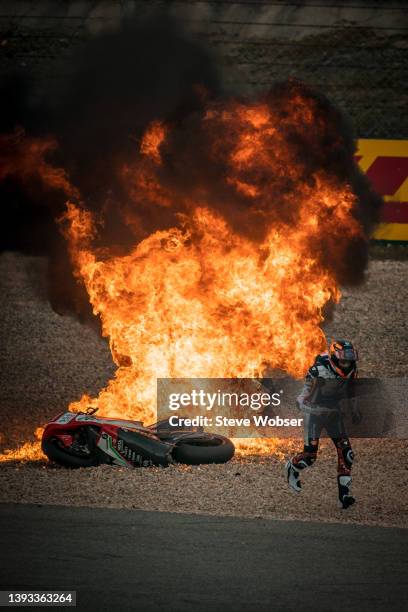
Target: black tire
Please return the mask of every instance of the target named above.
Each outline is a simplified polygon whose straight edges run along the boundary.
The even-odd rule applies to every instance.
[[[180,463],[192,465],[215,463],[224,463],[228,461],[233,457],[235,450],[234,444],[226,437],[214,434],[209,434],[208,436],[195,439],[193,438],[187,438],[180,441],[173,451],[172,455],[174,460]]]
[[[63,466],[70,468],[93,467],[99,465],[98,457],[94,454],[89,457],[83,457],[68,450],[69,449],[64,449],[56,438],[51,437],[42,440],[42,449],[44,453],[50,460]]]

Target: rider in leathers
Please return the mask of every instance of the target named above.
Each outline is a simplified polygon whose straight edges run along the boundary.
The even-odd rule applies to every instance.
[[[301,393],[297,399],[297,404],[304,416],[304,450],[287,462],[285,468],[288,482],[292,489],[297,492],[301,491],[299,472],[313,464],[316,460],[321,432],[325,429],[335,445],[337,450],[338,462],[338,484],[339,504],[340,508],[347,508],[356,501],[350,492],[351,479],[351,469],[353,461],[353,453],[348,436],[345,430],[341,410],[339,403],[344,400],[351,404],[352,420],[357,423],[361,418],[358,409],[352,396],[352,381],[357,377],[357,369],[356,362],[358,358],[357,352],[352,343],[346,340],[337,340],[332,342],[328,352],[317,356],[313,365],[307,373],[304,386]]]

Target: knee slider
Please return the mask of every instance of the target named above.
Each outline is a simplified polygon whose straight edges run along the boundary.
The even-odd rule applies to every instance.
[[[344,463],[346,467],[350,469],[353,463],[354,458],[354,454],[349,441],[346,437],[346,439],[342,439],[338,441],[337,445],[339,457]]]
[[[350,470],[352,466],[354,458],[354,454],[351,448],[350,447],[348,448],[339,448],[338,451],[339,465],[342,466],[347,469]]]
[[[344,461],[348,468],[351,468],[353,463],[354,458],[354,454],[351,448],[347,449],[343,449],[343,457]]]

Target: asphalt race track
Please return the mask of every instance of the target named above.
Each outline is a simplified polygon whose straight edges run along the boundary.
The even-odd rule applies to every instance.
[[[402,529],[299,522],[291,522],[121,510],[52,506],[8,505],[0,505],[0,589],[77,590],[77,608],[84,610],[207,610],[271,610],[275,611],[360,610],[407,610],[407,531]]]

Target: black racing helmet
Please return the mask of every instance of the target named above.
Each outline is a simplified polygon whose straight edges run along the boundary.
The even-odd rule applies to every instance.
[[[347,369],[348,371],[355,366],[355,363],[358,359],[358,352],[351,341],[341,339],[337,340],[332,340],[329,348],[329,352],[330,358],[336,366],[342,369],[340,362],[349,362]]]

